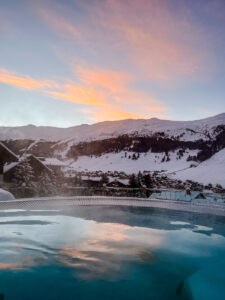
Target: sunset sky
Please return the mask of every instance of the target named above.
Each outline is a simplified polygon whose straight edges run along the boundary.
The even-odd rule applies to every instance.
[[[58,126],[64,127],[107,120],[117,120],[129,118],[149,118],[154,117],[178,120],[192,120],[225,112],[225,0],[219,0],[18,0],[1,0],[0,5],[0,89],[1,95],[0,126],[13,126],[30,124]]]

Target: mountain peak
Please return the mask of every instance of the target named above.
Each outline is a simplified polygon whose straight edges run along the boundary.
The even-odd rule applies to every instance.
[[[66,128],[62,128],[43,126],[37,126],[30,124],[26,126],[14,127],[0,127],[0,140],[17,139],[31,139],[35,140],[42,139],[55,141],[72,139],[77,142],[81,141],[102,139],[127,134],[138,134],[151,135],[157,132],[164,132],[178,138],[182,133],[185,139],[197,139],[204,138],[206,129],[209,131],[213,128],[220,125],[225,125],[225,113],[221,113],[221,114],[211,117],[199,120],[191,121],[177,121],[165,120],[154,117],[150,119],[130,119],[118,121],[108,121],[97,123],[90,125],[84,124],[77,126]],[[189,134],[192,130],[192,135]],[[195,131],[196,135],[193,135]]]

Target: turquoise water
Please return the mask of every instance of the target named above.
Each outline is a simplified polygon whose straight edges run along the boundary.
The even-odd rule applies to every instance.
[[[92,206],[94,207],[73,207],[58,211],[8,211],[0,212],[0,298],[5,300],[48,299],[72,300],[77,299],[201,299],[225,299],[225,217],[146,208]]]

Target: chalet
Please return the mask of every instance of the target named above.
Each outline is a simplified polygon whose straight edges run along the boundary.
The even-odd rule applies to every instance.
[[[44,164],[36,157],[33,155],[28,155],[23,157],[18,161],[17,162],[13,162],[4,166],[3,173],[4,181],[7,182],[12,182],[12,180],[14,176],[16,170],[16,166],[17,166],[23,162],[25,161],[29,163],[29,164],[32,168],[34,173],[34,178],[38,178],[41,174],[44,171],[48,173],[50,175],[52,175],[53,171],[50,169]]]
[[[111,179],[107,185],[107,187],[109,187],[122,188],[127,187],[128,183],[128,182],[127,180],[117,179],[112,179],[112,181]]]
[[[16,164],[18,161],[19,160],[16,154],[13,152],[1,142],[0,143],[0,183],[2,186],[4,177],[3,179],[4,166],[7,164],[12,164],[12,163]]]
[[[1,142],[0,143],[0,174],[3,174],[4,165],[6,164],[18,162],[19,160],[16,154],[14,153],[7,147]]]

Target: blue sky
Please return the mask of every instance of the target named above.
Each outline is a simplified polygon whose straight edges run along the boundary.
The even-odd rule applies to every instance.
[[[30,124],[59,126],[64,127],[107,120],[115,120],[129,118],[148,118],[155,117],[179,120],[191,120],[225,112],[225,2],[221,0],[116,0],[74,0],[60,1],[54,0],[36,1],[28,0],[11,0],[0,3],[0,87],[1,95],[0,126],[10,126]]]

